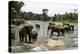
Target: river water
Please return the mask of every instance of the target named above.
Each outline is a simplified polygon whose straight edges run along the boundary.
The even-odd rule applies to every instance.
[[[64,51],[66,49],[74,49],[78,47],[78,25],[76,24],[74,24],[74,32],[72,33],[65,33],[65,34],[64,38],[63,36],[61,36],[64,41],[65,45]],[[31,21],[31,23],[34,27],[35,24],[39,24],[40,26],[40,30],[38,34],[37,40],[39,41],[43,41],[48,39],[49,35],[47,35],[47,31],[49,22],[36,21]]]
[[[78,46],[78,25],[76,24],[74,24],[74,32],[72,33],[65,33],[65,34],[64,38],[62,35],[62,37],[64,40],[64,42],[66,46],[67,47],[63,49],[71,49],[69,48],[73,49],[71,48],[77,48]],[[48,39],[47,31],[48,27],[48,22],[36,21],[31,21],[32,26],[33,25],[38,24],[40,25],[40,31],[37,38],[39,38],[36,40],[40,41],[43,41]]]
[[[42,41],[48,39],[47,33],[48,23],[48,22],[36,21],[31,21],[30,24],[33,25],[34,28],[35,24],[39,24],[40,26],[40,30],[38,34],[37,40],[40,41]]]
[[[31,23],[34,27],[35,24],[39,24],[40,26],[40,30],[38,34],[38,40],[41,40],[39,41],[44,40],[48,39],[47,31],[48,27],[48,22],[36,21],[31,21]],[[74,26],[74,32],[72,33],[66,33],[65,36],[66,37],[72,38],[73,40],[77,41],[78,35],[78,25],[76,23]]]
[[[75,29],[73,33],[66,33],[64,37],[62,36],[63,39],[66,47],[65,46],[64,50],[67,49],[74,49],[78,47],[78,25],[76,24],[74,24],[74,29]],[[40,26],[40,30],[38,34],[37,41],[43,41],[48,39],[47,31],[48,27],[48,22],[38,21],[29,21],[30,24],[33,25],[34,28],[35,24],[39,24]],[[21,52],[25,51],[26,52],[29,48],[27,49],[26,47],[24,50],[21,48],[22,51],[18,51],[21,49],[16,49],[16,47],[14,47],[13,52]],[[12,45],[14,46],[14,42],[16,41],[12,41]],[[16,40],[19,39],[18,36]],[[21,46],[23,47],[22,44]],[[27,50],[25,50],[26,48]],[[26,22],[27,24],[27,21]],[[20,25],[20,27],[21,27],[21,26]],[[27,45],[26,44],[26,46],[27,46]],[[19,46],[19,48],[20,48],[20,47]]]

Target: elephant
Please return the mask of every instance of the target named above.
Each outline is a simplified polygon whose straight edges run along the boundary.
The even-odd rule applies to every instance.
[[[59,26],[53,25],[49,25],[48,27],[48,31],[50,28],[51,32],[50,36],[54,35],[53,34],[53,32],[57,32],[58,34],[58,38],[60,36],[60,32],[64,37],[65,31],[64,27],[60,27],[60,24]]]
[[[60,35],[60,34],[64,36],[65,34],[65,32],[73,32],[74,30],[74,25],[67,24],[63,23],[63,25],[58,25],[50,23],[49,22],[47,34],[48,33],[50,29],[51,30],[50,34],[51,32],[50,36],[54,35],[53,34],[53,32],[57,32],[59,37]]]
[[[71,28],[72,33],[74,30],[74,25],[69,25]]]
[[[39,33],[40,26],[41,25],[37,24],[36,24],[34,29],[33,27],[32,34],[32,38],[33,42],[37,41],[38,31]]]
[[[71,27],[69,26],[64,26],[65,31],[67,32],[71,32]]]
[[[49,22],[49,25],[55,25],[55,23],[51,22]]]
[[[20,41],[24,41],[25,35],[25,29],[23,27],[19,32],[19,37]]]
[[[68,24],[63,23],[63,27],[64,26],[66,31],[69,32],[73,32],[74,30],[74,25]],[[65,26],[66,24],[66,28]]]
[[[31,30],[32,32],[33,26],[31,25],[27,25],[23,27],[19,32],[19,37],[21,41],[28,42],[27,38],[28,36],[29,42],[30,44],[31,42],[31,37],[32,39],[31,34]]]
[[[51,37],[53,34],[53,32],[57,32],[58,34],[58,38],[60,35],[60,31],[64,37],[64,32],[65,32],[64,28],[53,27],[51,31]]]

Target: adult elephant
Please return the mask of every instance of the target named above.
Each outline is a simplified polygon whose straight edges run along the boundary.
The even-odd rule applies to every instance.
[[[59,26],[53,25],[49,25],[48,28],[48,30],[51,30],[50,38],[51,37],[53,36],[53,32],[57,32],[58,34],[58,38],[60,36],[60,32],[64,37],[65,30],[64,27],[60,27],[60,24]]]
[[[21,41],[27,42],[31,43],[31,37],[32,39],[31,34],[31,32],[33,28],[33,26],[29,24],[25,26],[19,31],[19,36]],[[27,39],[28,36],[29,42]]]

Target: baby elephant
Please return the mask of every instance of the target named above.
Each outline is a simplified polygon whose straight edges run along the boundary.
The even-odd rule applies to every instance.
[[[74,25],[68,24],[63,23],[64,26],[66,31],[69,32],[73,32],[74,30]],[[65,28],[65,26],[66,26],[66,27]]]
[[[34,44],[37,40],[38,33],[40,29],[40,25],[38,23],[37,25],[36,23],[35,28],[33,28],[32,33],[32,41]]]

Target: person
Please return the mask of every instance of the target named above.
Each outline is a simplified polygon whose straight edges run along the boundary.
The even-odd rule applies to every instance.
[[[34,28],[32,30],[32,43],[35,43],[37,40],[38,33],[40,29],[40,25],[38,24],[36,24]]]

